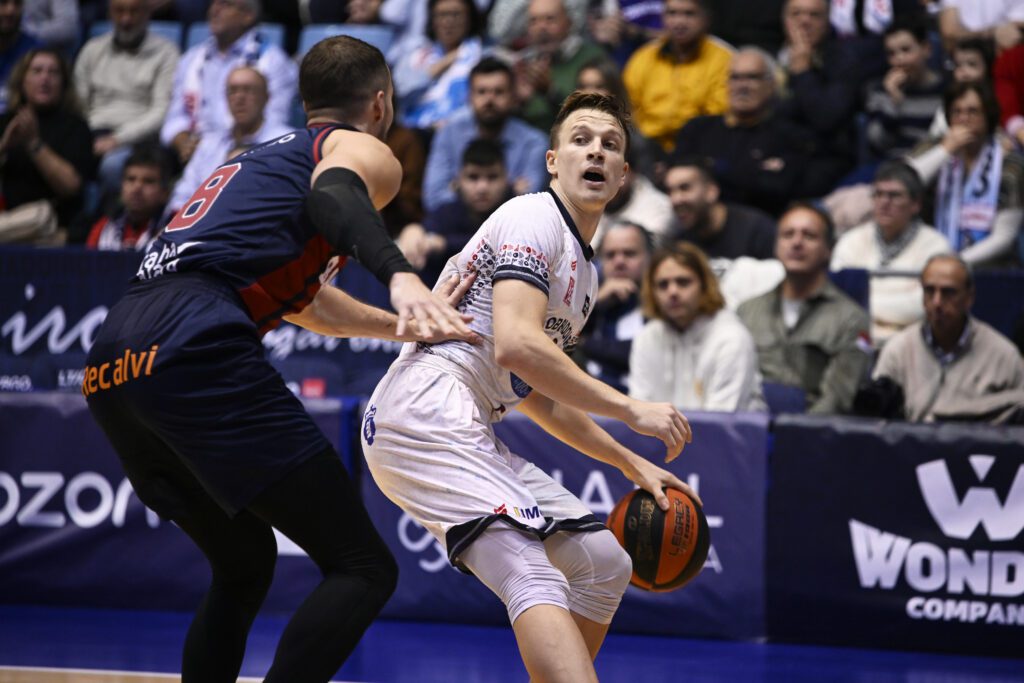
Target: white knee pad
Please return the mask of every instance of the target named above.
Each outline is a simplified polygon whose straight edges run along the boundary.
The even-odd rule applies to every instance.
[[[558,532],[546,540],[545,544],[551,561],[567,578],[570,589],[569,602],[571,611],[597,623],[606,624],[611,622],[632,575],[632,561],[609,530],[593,532]]]
[[[506,606],[511,624],[530,607],[540,604],[551,604],[570,611],[569,596],[569,585],[563,573],[553,566],[543,543],[535,537],[502,525],[494,525],[487,529],[462,552],[459,559],[468,569],[499,597]]]

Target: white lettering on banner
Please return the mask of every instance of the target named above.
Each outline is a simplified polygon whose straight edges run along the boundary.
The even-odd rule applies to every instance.
[[[990,488],[971,487],[962,500],[958,500],[951,476],[945,461],[937,460],[916,467],[917,478],[927,507],[940,528],[946,536],[959,539],[968,539],[981,524],[992,541],[1008,541],[1018,536],[1024,528],[1024,464],[1019,467],[1006,498],[1005,504],[1001,504],[995,491]],[[975,468],[987,474],[994,456],[972,455],[970,459]]]
[[[2,375],[0,378],[0,391],[27,392],[32,391],[33,387],[31,378],[27,375]]]
[[[383,352],[397,355],[401,350],[403,342],[371,338],[352,337],[348,340],[350,349],[355,353],[370,352]]]
[[[1018,604],[989,603],[976,601],[930,598],[916,596],[907,601],[906,614],[913,619],[924,619],[934,621],[957,621],[965,623],[981,622],[987,624],[1024,626],[1024,605]]]
[[[27,351],[41,338],[46,334],[48,351],[53,354],[65,353],[76,341],[86,353],[91,347],[98,329],[107,315],[108,309],[104,306],[94,307],[81,319],[65,332],[68,322],[62,306],[55,306],[37,323],[29,328],[27,315],[22,311],[16,312],[0,326],[0,335],[11,338],[11,347],[13,355],[17,356]],[[36,291],[32,283],[27,283],[24,290],[26,301],[30,301],[35,297]]]
[[[293,325],[285,324],[267,333],[263,339],[264,346],[270,353],[272,358],[281,360],[289,358],[293,353],[308,350],[322,349],[326,352],[332,352],[347,341],[350,350],[355,353],[372,352],[383,352],[396,355],[400,352],[403,342],[357,337],[345,339],[320,335]]]
[[[57,382],[58,388],[80,388],[84,380],[85,372],[85,368],[66,368],[58,371]]]
[[[917,541],[878,529],[854,519],[848,519],[850,538],[860,586],[866,589],[895,590],[902,576],[907,586],[919,593],[943,592],[955,596],[967,593],[980,597],[1019,598],[1024,594],[1024,552],[1014,550],[945,548],[933,542]],[[981,527],[991,542],[1014,541],[1024,530],[1024,465],[1019,466],[1004,501],[992,487],[971,486],[960,499],[945,460],[935,460],[917,466],[916,473],[924,504],[945,537],[966,541]],[[907,600],[906,615],[913,619],[1024,626],[1024,605],[919,595]],[[997,458],[993,455],[971,454],[968,460],[979,482],[984,482]]]
[[[13,520],[21,527],[65,528],[69,519],[72,527],[93,528],[110,519],[112,525],[119,528],[124,526],[130,497],[134,493],[128,480],[123,478],[116,488],[102,475],[95,472],[81,472],[65,482],[62,472],[22,472],[18,481],[9,473],[0,471],[0,489],[5,499],[0,508],[0,528]],[[160,522],[157,514],[145,507],[148,527],[155,528]],[[63,510],[44,509],[54,501],[63,499]],[[94,506],[87,508],[84,503],[98,497]],[[64,488],[63,497],[58,494]]]
[[[420,553],[431,547],[437,556],[431,559],[421,557],[418,562],[419,567],[429,573],[436,573],[447,567],[451,567],[444,549],[439,542],[427,531],[407,514],[403,512],[398,523],[398,537],[403,546],[408,550],[415,553]],[[412,534],[416,530],[423,531],[417,540],[413,538]]]
[[[849,524],[856,565],[861,586],[867,588],[894,589],[901,573],[909,586],[919,592],[935,592],[944,588],[948,593],[961,594],[967,590],[978,596],[1016,597],[1024,595],[1024,553],[1013,551],[996,551],[976,550],[972,553],[960,548],[951,548],[944,551],[935,544],[924,542],[913,543],[910,539],[891,534],[851,519]]]

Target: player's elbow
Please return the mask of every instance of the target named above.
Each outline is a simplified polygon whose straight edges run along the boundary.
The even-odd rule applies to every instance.
[[[504,337],[496,334],[495,343],[495,362],[503,369],[517,374],[523,370],[532,354],[530,353],[528,341],[517,337]]]

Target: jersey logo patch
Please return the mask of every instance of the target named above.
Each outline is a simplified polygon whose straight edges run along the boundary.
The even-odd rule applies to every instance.
[[[563,299],[563,303],[567,306],[569,306],[571,302],[574,291],[575,283],[575,278],[572,276],[570,276],[568,285],[566,293]]]
[[[376,431],[374,419],[377,410],[374,404],[369,405],[364,417],[363,432],[364,439],[368,445],[373,445]]]

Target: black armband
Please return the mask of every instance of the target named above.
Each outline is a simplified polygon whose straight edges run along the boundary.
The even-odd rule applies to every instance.
[[[413,272],[413,268],[388,234],[380,214],[373,205],[364,181],[350,169],[335,167],[326,170],[318,176],[306,201],[306,214],[314,226],[335,249],[342,254],[355,258],[386,286],[390,283],[391,276],[398,272]]]

